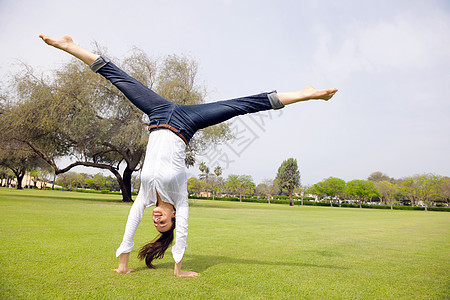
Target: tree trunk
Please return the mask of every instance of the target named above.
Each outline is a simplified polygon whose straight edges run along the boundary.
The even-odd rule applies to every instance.
[[[124,171],[122,177],[123,185],[123,189],[121,184],[122,195],[123,199],[121,200],[124,202],[132,202],[131,193],[131,181],[133,170],[131,169],[127,166]],[[120,185],[120,181],[119,180],[119,185]]]
[[[16,177],[17,183],[16,188],[18,189],[22,189],[22,181],[25,175],[26,170],[25,169],[21,167],[22,168],[16,169],[9,168],[12,170]]]
[[[291,206],[295,206],[294,205],[292,197],[293,191],[291,190],[289,190],[289,195],[290,201],[289,205]]]
[[[16,174],[17,180],[17,184],[16,188],[19,189],[23,189],[22,185],[22,181],[24,177],[25,173],[24,172],[22,173]]]
[[[52,185],[52,190],[54,190],[55,183],[56,179],[56,174],[54,174]]]

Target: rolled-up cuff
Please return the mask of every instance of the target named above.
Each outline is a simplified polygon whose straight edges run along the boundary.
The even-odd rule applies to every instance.
[[[275,91],[268,93],[268,95],[269,101],[273,109],[280,109],[284,107],[284,105],[279,98],[276,91]]]
[[[123,253],[130,253],[132,250],[134,246],[134,242],[130,244],[131,243],[126,243],[122,242],[120,246],[117,250],[116,253],[116,257],[118,257]]]
[[[172,247],[172,252],[173,258],[175,262],[175,263],[179,263],[183,258],[185,250],[187,246],[187,245],[184,247],[177,247],[176,245]]]
[[[103,67],[105,65],[110,61],[109,59],[103,56],[99,56],[90,66],[91,70],[97,73],[99,69]]]

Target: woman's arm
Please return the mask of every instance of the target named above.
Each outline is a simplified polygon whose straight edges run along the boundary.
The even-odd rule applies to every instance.
[[[119,259],[119,267],[116,269],[113,270],[117,272],[118,273],[127,274],[135,270],[129,268],[128,266],[129,256],[130,253],[121,253]]]
[[[116,257],[119,257],[119,267],[113,270],[118,273],[129,273],[134,270],[128,268],[129,255],[134,246],[134,236],[137,228],[141,221],[146,205],[143,200],[142,194],[140,193],[135,200],[130,210],[125,228],[125,231],[122,242],[116,252]]]

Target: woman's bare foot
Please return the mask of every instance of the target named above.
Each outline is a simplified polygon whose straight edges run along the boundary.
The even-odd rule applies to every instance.
[[[65,36],[60,39],[55,39],[45,35],[42,34],[38,36],[47,44],[59,49],[65,50],[66,49],[72,45],[74,45],[74,43],[71,37],[67,36]]]
[[[319,99],[327,101],[331,99],[333,96],[338,90],[336,89],[329,89],[317,90],[313,87],[311,86],[307,86],[307,87],[300,91],[300,95],[299,97],[306,100],[313,99]]]
[[[62,50],[76,57],[84,62],[89,65],[90,65],[100,56],[93,53],[81,47],[74,43],[71,37],[65,36],[60,39],[55,39],[42,34],[38,36],[45,42],[45,43],[54,47]]]
[[[305,101],[314,99],[318,99],[327,101],[331,99],[338,90],[334,88],[320,90],[316,90],[313,86],[307,86],[307,87],[298,92],[282,93],[278,93],[278,97],[283,104],[286,105],[302,101]]]

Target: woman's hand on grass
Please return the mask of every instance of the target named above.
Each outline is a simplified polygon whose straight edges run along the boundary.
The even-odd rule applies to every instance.
[[[134,269],[131,269],[127,267],[123,268],[119,266],[119,268],[118,269],[114,269],[114,271],[120,274],[129,274],[129,273],[134,271]]]
[[[195,272],[189,271],[183,271],[181,270],[182,260],[178,263],[175,263],[174,272],[174,276],[179,277],[195,277],[200,275],[200,274]]]
[[[121,253],[119,259],[119,265],[117,269],[114,269],[114,271],[120,274],[127,274],[135,270],[129,268],[128,265],[129,257],[129,253]]]
[[[177,277],[195,277],[200,276],[200,274],[192,271],[182,271],[180,270],[177,274],[173,274]]]

